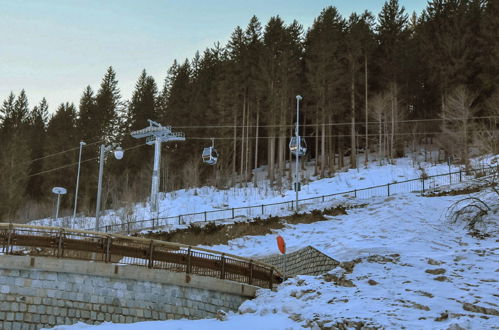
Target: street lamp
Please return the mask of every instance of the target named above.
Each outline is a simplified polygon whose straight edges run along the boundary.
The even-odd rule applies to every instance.
[[[58,196],[57,199],[56,213],[55,218],[56,223],[58,219],[58,218],[60,202],[60,196],[66,194],[67,192],[67,190],[65,188],[61,187],[55,187],[52,189],[52,193],[56,194]],[[53,224],[54,223],[51,223],[51,227]]]
[[[300,153],[298,152],[296,153],[295,172],[295,187],[296,197],[295,212],[298,212],[298,205],[300,185],[299,176],[299,157]],[[297,144],[299,149],[301,147],[301,143],[299,133],[299,104],[302,99],[302,96],[298,95],[296,97],[296,123],[295,136],[297,140]]]
[[[98,188],[96,206],[96,214],[95,231],[99,231],[100,223],[100,214],[102,185],[102,181],[104,161],[105,154],[110,151],[113,151],[114,156],[117,160],[121,160],[124,155],[124,150],[120,147],[100,145],[100,150],[99,165]]]
[[[86,146],[86,143],[82,141],[80,141],[79,158],[78,163],[77,178],[75,192],[74,210],[73,213],[73,224],[75,219],[77,210],[77,205],[78,195],[79,183],[80,173],[81,163],[82,149],[85,144]]]

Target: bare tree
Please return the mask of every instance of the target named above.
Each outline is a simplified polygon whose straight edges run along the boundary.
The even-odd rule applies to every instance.
[[[498,128],[499,108],[499,91],[496,91],[487,101],[485,105],[487,115],[491,117],[490,120],[486,120],[485,122],[479,124],[474,135],[474,144],[481,153],[488,154],[495,154],[499,153],[499,132]]]
[[[441,127],[442,131],[440,139],[442,144],[452,154],[458,156],[465,165],[469,168],[469,146],[472,139],[471,131],[472,119],[478,109],[475,103],[478,94],[469,91],[465,86],[462,85],[457,87],[448,94],[445,101],[445,106],[441,115],[442,121]]]
[[[382,159],[386,157],[383,146],[383,136],[384,126],[384,122],[386,122],[390,103],[390,92],[383,92],[375,95],[371,100],[370,105],[371,111],[369,115],[378,123],[378,156],[380,164]]]

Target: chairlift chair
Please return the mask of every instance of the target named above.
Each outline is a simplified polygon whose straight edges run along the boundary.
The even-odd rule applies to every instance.
[[[307,147],[305,139],[300,136],[292,136],[289,145],[290,152],[295,155],[295,156],[300,157],[305,155],[307,151]]]
[[[209,165],[215,165],[217,162],[218,157],[218,153],[216,149],[214,147],[214,139],[212,139],[212,146],[208,147],[206,147],[203,149],[202,156],[203,162]]]

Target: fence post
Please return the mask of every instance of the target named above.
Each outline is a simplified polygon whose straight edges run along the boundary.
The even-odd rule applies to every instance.
[[[107,238],[106,247],[105,261],[106,263],[111,261],[110,253],[111,241],[111,237],[108,236]]]
[[[191,248],[189,245],[188,250],[188,254],[187,258],[188,258],[187,262],[186,273],[191,273]]]
[[[461,183],[462,181],[462,171],[460,167],[459,174],[459,179]]]
[[[179,225],[182,224],[181,214],[180,216],[179,214]]]
[[[13,227],[12,223],[10,223],[8,233],[7,243],[7,247],[6,254],[9,254],[9,249],[11,253],[12,252],[12,248],[10,246],[12,238],[11,236],[12,236],[13,231]]]
[[[249,267],[249,275],[248,284],[252,285],[253,273],[253,262],[254,261],[250,260]]]
[[[207,213],[208,212],[204,211],[204,222],[207,222]]]
[[[325,196],[323,194],[322,196],[322,202],[326,201],[325,200]]]
[[[222,253],[221,258],[221,272],[220,277],[221,279],[225,279],[225,257],[224,253]]]
[[[357,198],[357,191],[358,190],[354,189],[354,198]]]
[[[232,219],[234,219],[235,215],[234,208],[232,208]]]
[[[63,233],[62,235],[63,231],[62,228],[59,232],[58,247],[57,256],[58,258],[61,257],[62,249]]]
[[[261,207],[262,215],[264,214],[264,206],[262,203]]]
[[[154,241],[152,240],[150,241],[149,252],[149,257],[148,268],[153,268],[153,259],[154,245]]]
[[[390,196],[390,183],[388,183],[387,186],[387,195]]]
[[[425,190],[425,185],[424,182],[425,184],[424,178],[423,176],[422,181],[422,191],[424,194]]]

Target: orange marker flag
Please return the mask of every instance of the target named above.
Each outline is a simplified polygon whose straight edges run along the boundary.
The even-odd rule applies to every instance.
[[[285,254],[286,252],[286,245],[284,240],[282,236],[278,235],[276,239],[277,239],[277,244],[279,249],[282,254]]]

